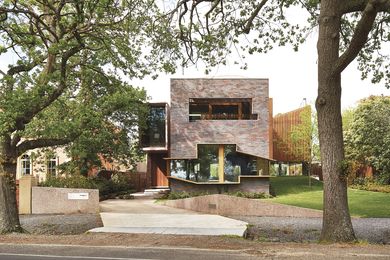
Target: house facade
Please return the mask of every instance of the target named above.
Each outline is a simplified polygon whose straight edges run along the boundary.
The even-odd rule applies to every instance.
[[[58,166],[63,163],[70,161],[70,158],[65,154],[64,148],[59,147],[54,149],[53,148],[50,152],[46,152],[42,149],[36,149],[28,151],[17,159],[16,179],[20,179],[24,176],[28,175],[36,177],[39,182],[44,181],[51,176],[52,177],[58,176]]]
[[[151,187],[170,187],[171,191],[205,191],[213,193],[235,192],[233,191],[269,192],[269,169],[273,154],[272,135],[272,101],[269,97],[269,87],[267,79],[171,79],[171,104],[151,104],[151,113],[148,123],[149,127],[143,140],[147,139],[150,143],[143,141],[144,150],[148,153],[147,170]]]

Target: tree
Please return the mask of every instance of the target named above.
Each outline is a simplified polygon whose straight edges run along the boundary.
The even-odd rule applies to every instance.
[[[0,71],[0,233],[21,231],[15,197],[15,181],[17,157],[31,149],[66,144],[74,140],[102,134],[102,129],[107,133],[112,127],[133,132],[144,112],[142,104],[146,97],[145,92],[129,85],[123,78],[140,78],[160,70],[174,72],[175,48],[162,25],[153,22],[152,17],[159,14],[158,8],[153,1],[107,0],[103,1],[89,0],[82,1],[74,0],[6,0],[0,2],[0,55],[11,55],[16,62],[10,62],[7,69]]]
[[[380,96],[371,96],[371,97],[361,100],[355,110],[354,110],[349,129],[345,132],[346,159],[357,162],[362,165],[371,166],[375,169],[378,174],[378,180],[384,184],[390,184],[390,152],[389,148],[390,144],[390,97]]]
[[[341,111],[341,73],[357,56],[363,79],[371,75],[373,82],[385,81],[388,88],[390,80],[388,58],[385,54],[381,53],[382,45],[388,42],[390,0],[351,0],[347,1],[333,0],[311,0],[307,1],[289,0],[285,1],[269,0],[254,1],[248,0],[241,1],[221,0],[179,0],[169,13],[176,34],[185,48],[189,61],[204,60],[210,66],[226,62],[226,57],[234,47],[250,54],[265,52],[275,43],[281,46],[291,42],[296,50],[304,40],[303,36],[311,29],[318,26],[318,96],[316,102],[321,156],[324,181],[324,205],[323,226],[321,236],[322,241],[344,242],[355,241],[355,237],[348,208],[346,174],[344,156]],[[309,16],[306,28],[287,22],[287,12],[295,7],[300,7],[308,11]]]

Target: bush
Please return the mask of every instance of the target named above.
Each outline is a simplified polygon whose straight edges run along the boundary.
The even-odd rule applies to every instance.
[[[380,180],[369,178],[357,178],[353,180],[352,185],[350,185],[350,189],[351,188],[362,190],[371,191],[377,192],[390,193],[390,185],[387,185],[381,184]]]
[[[272,196],[263,192],[248,192],[239,191],[235,192],[230,192],[226,194],[229,195],[233,196],[246,198],[251,199],[263,199],[272,197]]]
[[[171,192],[169,193],[164,195],[161,199],[165,199],[172,200],[182,199],[200,196],[211,195],[210,193],[206,192]],[[252,199],[261,199],[273,197],[263,192],[250,192],[236,191],[238,192],[234,192],[224,193],[227,195]]]
[[[38,185],[48,187],[71,188],[90,189],[96,189],[97,187],[96,183],[90,178],[85,177],[81,175],[70,175],[72,176],[64,177],[51,177],[46,179],[46,181],[42,182]]]
[[[130,177],[126,174],[120,173],[114,173],[112,178],[108,180],[104,178],[98,177],[85,177],[79,174],[71,175],[67,177],[52,177],[48,178],[45,182],[40,183],[40,186],[48,187],[69,188],[92,189],[99,189],[99,196],[105,198],[110,196],[108,195],[115,195],[119,193],[129,193],[133,192],[133,187],[130,181]]]
[[[211,195],[207,192],[189,192],[191,193],[185,192],[171,192],[162,196],[161,199],[173,200],[182,199],[193,197],[208,195]]]

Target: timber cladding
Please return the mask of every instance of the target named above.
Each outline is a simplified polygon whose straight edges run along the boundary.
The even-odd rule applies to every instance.
[[[270,145],[269,136],[270,127],[269,110],[269,92],[268,79],[171,79],[171,97],[170,120],[170,158],[197,158],[197,144],[236,144],[239,151],[261,157],[269,158]],[[242,99],[251,99],[252,103],[252,114],[257,114],[257,119],[247,120],[199,120],[190,122],[189,117],[189,100],[198,98]]]
[[[273,159],[285,162],[309,162],[311,154],[311,136],[310,132],[311,124],[311,106],[306,106],[290,112],[276,115],[273,119]],[[291,137],[295,131],[296,138]]]

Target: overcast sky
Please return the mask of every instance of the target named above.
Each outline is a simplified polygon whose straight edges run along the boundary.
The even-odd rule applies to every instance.
[[[238,66],[234,66],[232,62],[226,66],[220,66],[214,69],[210,74],[206,76],[203,69],[189,68],[184,70],[184,75],[180,69],[175,75],[162,75],[154,81],[150,79],[146,79],[142,81],[137,81],[137,84],[146,88],[148,94],[154,102],[166,101],[169,102],[169,78],[204,77],[217,77],[269,78],[269,83],[270,97],[273,97],[274,110],[274,114],[286,112],[300,107],[304,98],[310,103],[314,104],[317,94],[317,55],[316,48],[317,34],[312,34],[298,52],[294,52],[291,47],[277,47],[267,54],[255,54],[247,57],[248,70],[240,70]],[[354,62],[342,73],[342,109],[354,106],[358,100],[371,95],[390,95],[390,90],[386,89],[383,84],[373,84],[368,80],[362,81],[355,62]]]

